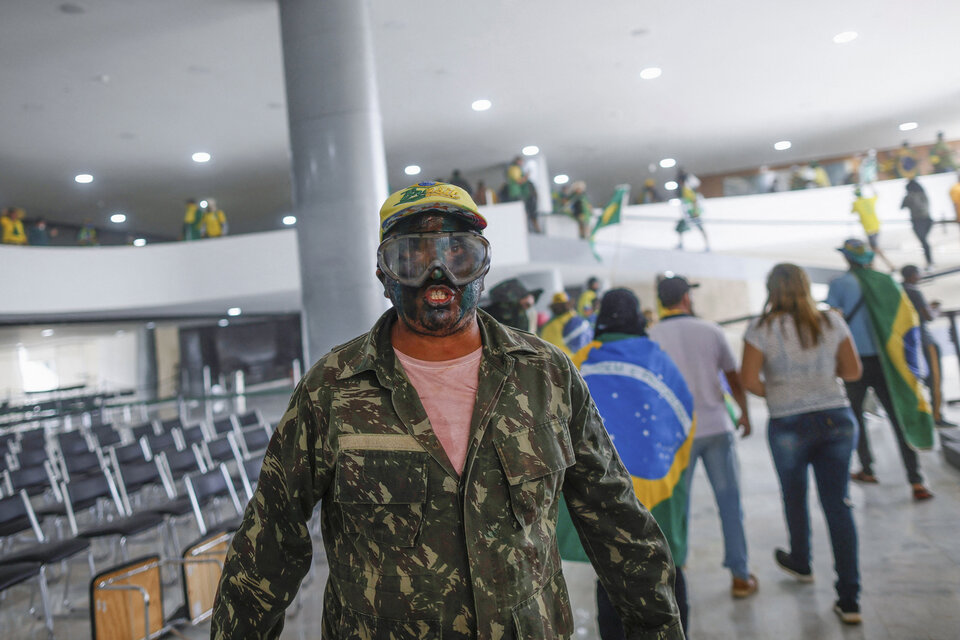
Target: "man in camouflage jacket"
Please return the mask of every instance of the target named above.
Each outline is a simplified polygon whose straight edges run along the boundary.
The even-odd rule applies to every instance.
[[[475,307],[489,258],[476,283],[431,285],[455,292],[456,322],[482,350],[466,457],[461,474],[450,462],[394,349],[406,354],[398,327],[417,325],[411,304],[389,275],[377,270],[394,305],[367,334],[335,349],[315,364],[298,386],[268,448],[259,483],[228,554],[213,615],[212,638],[275,638],[283,627],[283,614],[311,564],[312,544],[307,525],[317,502],[321,502],[321,528],[330,571],[323,604],[322,638],[361,640],[454,640],[563,639],[572,637],[574,626],[555,535],[561,489],[586,550],[621,617],[628,639],[683,639],[673,592],[673,560],[653,517],[637,502],[630,479],[608,437],[587,388],[571,362],[558,350],[532,335],[508,329]],[[407,227],[394,219],[420,213],[423,221],[410,238],[442,237],[446,227],[478,233],[486,224],[467,193],[450,185],[421,183],[390,197],[380,215],[386,238]],[[461,274],[448,263],[432,269],[428,282],[442,281]],[[415,339],[430,345],[431,337],[422,331]],[[448,348],[439,333],[435,344]]]

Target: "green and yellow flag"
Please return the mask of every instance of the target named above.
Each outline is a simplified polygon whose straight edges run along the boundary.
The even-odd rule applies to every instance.
[[[615,192],[597,220],[590,234],[589,241],[594,254],[599,262],[600,258],[594,245],[594,239],[598,230],[604,227],[620,223],[623,204],[629,198],[630,185],[625,184],[616,186]]]
[[[904,291],[889,275],[865,268],[859,268],[852,271],[858,279],[877,345],[884,375],[898,420],[908,443],[913,447],[923,449],[932,447],[934,442],[934,429],[931,409],[923,393],[919,380],[925,367],[922,351],[919,324],[915,309]]]

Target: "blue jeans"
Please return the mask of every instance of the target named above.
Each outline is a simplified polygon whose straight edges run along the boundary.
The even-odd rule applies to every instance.
[[[724,566],[730,569],[734,577],[745,579],[749,578],[748,558],[739,487],[739,463],[736,455],[734,435],[731,431],[724,433],[696,438],[692,442],[688,476],[688,496],[692,496],[691,487],[697,460],[702,460],[715,497],[721,521],[724,541]],[[688,522],[690,501],[688,499]]]
[[[838,408],[769,419],[768,439],[774,463],[779,477],[790,544],[790,556],[801,565],[809,565],[811,557],[807,488],[808,484],[808,466],[812,466],[821,503],[830,534],[837,580],[835,587],[841,602],[857,603],[860,588],[857,532],[848,495],[850,462],[857,438],[856,421],[850,408]]]

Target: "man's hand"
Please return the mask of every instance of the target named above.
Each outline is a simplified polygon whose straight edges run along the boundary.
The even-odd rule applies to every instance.
[[[741,433],[741,438],[745,438],[751,435],[752,429],[749,417],[745,415],[742,415],[739,420],[737,424],[738,429],[740,429]]]

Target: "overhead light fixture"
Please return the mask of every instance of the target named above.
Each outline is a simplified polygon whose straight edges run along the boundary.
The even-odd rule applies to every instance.
[[[855,31],[845,31],[837,34],[833,37],[833,42],[837,44],[843,44],[851,42],[858,37],[858,33]]]
[[[563,185],[569,183],[569,176],[566,174],[559,174],[553,177],[553,182],[558,185]]]
[[[110,221],[116,224],[120,224],[125,222],[127,218],[125,214],[121,213],[115,213],[110,216]]]
[[[421,167],[417,165],[410,165],[405,167],[404,171],[406,175],[418,175],[421,171]]]
[[[671,180],[672,181],[669,181],[664,184],[664,188],[671,191],[677,189],[679,184],[675,181]]]
[[[93,176],[90,174],[79,174],[75,176],[75,182],[82,184],[87,184],[93,182]]]
[[[136,238],[133,242],[133,246],[137,247],[141,247],[146,246],[147,242],[145,238]]]
[[[228,316],[233,316],[231,317],[240,316],[242,312],[240,307],[231,307],[233,308],[229,308],[227,312]]]
[[[287,226],[291,226],[296,224],[297,220],[296,216],[291,215],[287,215],[282,218],[282,223]]]
[[[471,108],[475,111],[485,111],[491,108],[492,104],[491,100],[483,99],[478,99],[471,104]]]
[[[641,79],[648,80],[659,78],[662,74],[662,69],[658,67],[648,67],[641,70],[639,75]]]
[[[917,129],[919,125],[917,122],[904,122],[899,125],[899,131],[908,131]]]
[[[229,320],[225,318],[219,320],[217,324],[218,324],[219,327],[225,327],[229,326]]]
[[[205,163],[211,160],[211,156],[208,152],[197,152],[192,154],[192,160],[197,163]]]
[[[534,145],[528,145],[523,147],[521,151],[522,151],[523,155],[529,156],[533,156],[538,154],[540,150],[538,146]]]
[[[773,145],[775,150],[780,151],[786,150],[792,148],[792,143],[786,140],[782,140],[777,142]]]
[[[199,207],[202,208],[206,208],[208,205],[208,201],[206,200],[201,200],[199,203]]]
[[[659,166],[663,168],[671,168],[676,166],[677,162],[674,158],[665,158],[659,161]]]
[[[40,334],[44,337],[50,337],[54,335],[55,331],[52,329],[43,329]]]

